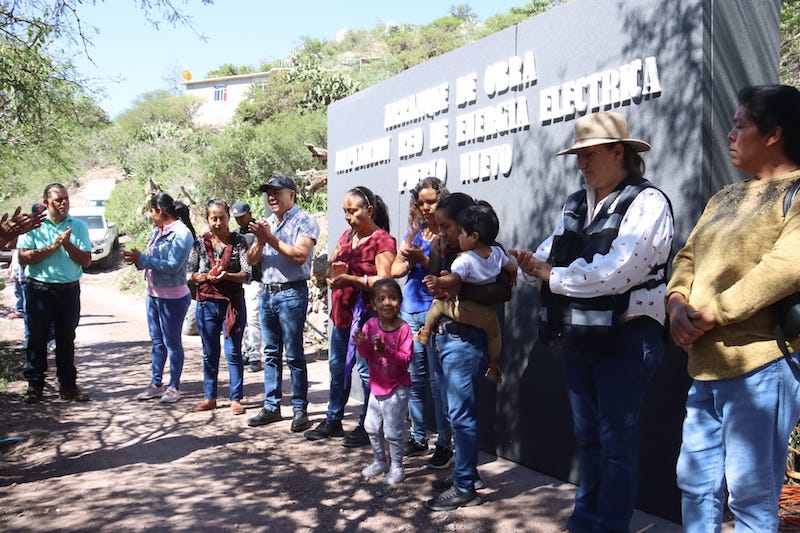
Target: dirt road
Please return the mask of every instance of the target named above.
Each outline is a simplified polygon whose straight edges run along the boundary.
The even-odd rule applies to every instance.
[[[58,400],[54,371],[51,367],[44,402],[35,406],[20,402],[25,383],[13,381],[7,394],[0,395],[0,438],[23,435],[28,441],[0,449],[0,531],[381,531],[512,531],[560,532],[570,510],[574,487],[484,453],[480,471],[489,488],[483,491],[484,505],[451,512],[429,514],[421,504],[431,496],[430,483],[438,475],[424,468],[427,457],[407,459],[407,480],[397,488],[384,489],[379,482],[362,481],[359,470],[371,461],[370,448],[346,449],[338,441],[311,442],[289,431],[290,409],[284,408],[284,422],[258,428],[247,428],[246,417],[257,413],[263,393],[262,375],[245,372],[245,416],[231,416],[226,400],[216,412],[194,413],[190,408],[202,398],[202,356],[199,337],[184,337],[186,362],[182,383],[183,399],[174,406],[132,399],[149,381],[149,342],[142,300],[116,292],[114,281],[118,270],[86,272],[82,280],[82,315],[76,342],[79,385],[93,397],[90,403],[78,404]],[[327,399],[327,360],[309,360],[310,416],[315,422],[324,416]],[[678,532],[680,527],[637,512],[634,523],[637,531]],[[2,319],[1,335],[22,337],[21,322]],[[227,397],[227,370],[223,364],[220,373],[220,398]],[[354,426],[356,402],[350,402],[345,420],[346,429]],[[3,291],[6,311],[12,302],[9,288]],[[284,372],[284,390],[288,390],[288,373]]]

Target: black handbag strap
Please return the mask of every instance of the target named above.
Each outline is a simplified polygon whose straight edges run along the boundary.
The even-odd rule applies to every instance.
[[[784,198],[783,207],[783,216],[785,217],[787,214],[795,197],[800,189],[800,179],[797,179],[791,186],[788,190]]]
[[[777,343],[782,353],[789,363],[800,372],[800,365],[793,360],[787,347],[788,343],[783,330],[780,319],[776,320],[775,333]],[[786,216],[790,208],[795,197],[800,189],[800,179],[797,179],[788,190],[784,198],[783,205],[783,216]]]

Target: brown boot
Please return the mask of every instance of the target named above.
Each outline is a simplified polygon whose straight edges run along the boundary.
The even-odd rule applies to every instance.
[[[205,399],[194,406],[194,411],[207,411],[216,409],[217,405],[216,399]]]
[[[240,401],[235,400],[231,400],[230,410],[233,415],[241,415],[245,413],[245,409],[242,405]]]

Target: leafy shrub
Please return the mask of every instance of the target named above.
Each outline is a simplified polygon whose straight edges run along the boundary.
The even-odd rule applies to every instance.
[[[292,114],[280,114],[257,126],[242,124],[228,127],[218,136],[214,138],[203,157],[202,164],[206,174],[199,179],[197,186],[202,199],[219,197],[227,200],[243,198],[255,194],[259,186],[267,181],[270,176],[276,173],[294,175],[300,170],[324,167],[312,158],[302,142],[308,142],[320,146],[326,145],[327,132],[326,113],[322,111],[314,111],[299,116]]]
[[[252,125],[258,125],[276,115],[282,113],[292,112],[300,108],[304,94],[304,90],[296,84],[287,81],[287,72],[276,72],[270,75],[268,85],[264,86],[254,84],[247,91],[244,99],[237,107],[234,120],[238,122],[245,122]]]
[[[158,90],[145,93],[137,98],[131,108],[124,112],[115,119],[115,123],[129,136],[135,137],[138,131],[146,125],[162,122],[170,123],[190,129],[193,125],[194,117],[202,102],[199,98],[189,95],[174,95],[165,90]]]
[[[141,249],[145,242],[151,226],[147,213],[145,187],[145,179],[137,176],[129,176],[118,182],[112,191],[108,200],[105,204],[107,219],[116,223],[121,234],[125,234],[131,237],[133,242],[129,246]]]

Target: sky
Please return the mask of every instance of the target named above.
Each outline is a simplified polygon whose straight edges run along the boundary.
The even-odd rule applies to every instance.
[[[447,15],[452,5],[467,4],[480,21],[526,4],[527,0],[414,0],[392,1],[370,0],[217,0],[211,5],[203,5],[200,0],[173,0],[191,18],[195,30],[162,22],[156,30],[137,6],[139,0],[98,0],[95,6],[85,2],[80,9],[81,24],[97,29],[88,32],[93,44],[88,50],[91,61],[80,53],[74,60],[80,74],[91,80],[90,85],[104,92],[97,102],[112,118],[130,107],[137,96],[149,91],[170,88],[182,71],[188,70],[195,80],[204,78],[207,73],[226,63],[258,67],[265,62],[284,58],[307,37],[331,41],[341,28],[370,29],[388,22],[421,25]]]

